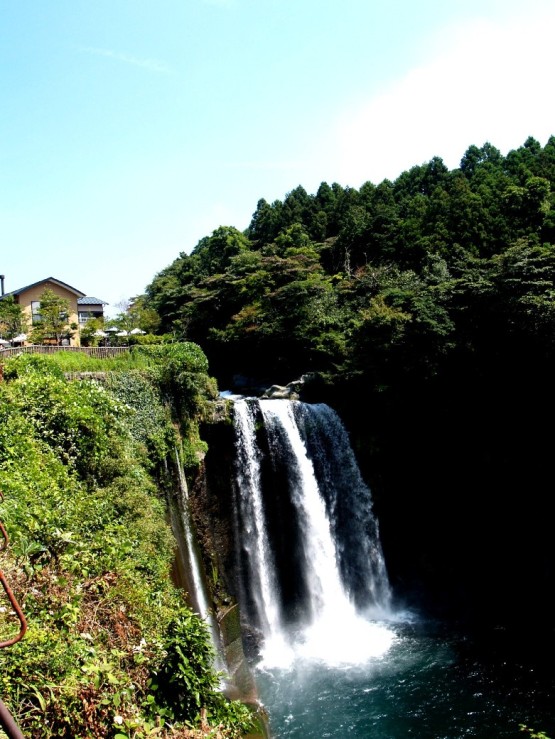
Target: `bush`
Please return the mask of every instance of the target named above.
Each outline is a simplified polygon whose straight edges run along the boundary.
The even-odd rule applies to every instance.
[[[158,707],[162,706],[172,719],[183,720],[194,715],[194,723],[198,723],[204,713],[213,725],[233,726],[232,736],[239,736],[253,728],[253,718],[249,709],[240,703],[227,701],[219,690],[219,677],[212,669],[215,654],[210,644],[207,625],[188,610],[180,610],[170,623],[164,643],[165,656],[155,676],[156,681],[151,687]]]
[[[204,623],[186,607],[183,592],[172,586],[171,571],[175,547],[160,486],[166,456],[174,451],[177,435],[171,423],[171,371],[160,365],[167,356],[174,371],[187,369],[198,396],[191,408],[202,402],[205,360],[197,348],[170,348],[127,360],[143,364],[141,370],[110,372],[104,385],[89,380],[71,381],[64,379],[62,353],[51,356],[23,355],[7,362],[0,390],[0,489],[5,496],[0,503],[0,516],[10,533],[10,549],[1,553],[1,565],[30,624],[25,639],[0,654],[1,694],[26,736],[35,739],[58,737],[142,737],[155,730],[163,737],[171,732],[162,727],[169,720],[193,725],[205,708],[228,736],[237,736],[244,725],[243,707],[229,703],[217,690],[218,678],[212,666],[212,654]],[[14,629],[8,615],[0,611],[0,634]],[[185,697],[183,707],[175,704],[174,691]],[[169,679],[174,665],[179,675]]]

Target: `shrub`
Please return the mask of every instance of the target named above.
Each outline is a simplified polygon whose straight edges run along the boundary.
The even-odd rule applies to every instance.
[[[110,371],[105,383],[65,380],[61,363],[49,356],[23,355],[7,362],[0,388],[0,489],[5,496],[0,503],[0,517],[10,532],[10,549],[0,553],[2,570],[6,573],[30,624],[25,639],[0,654],[0,693],[29,739],[60,737],[143,737],[154,731],[161,736],[172,733],[163,725],[171,719],[175,726],[194,725],[204,709],[221,727],[220,734],[235,737],[246,724],[247,708],[229,703],[217,690],[218,680],[204,623],[186,607],[183,592],[172,585],[171,572],[175,543],[168,524],[165,497],[159,493],[163,462],[177,441],[170,405],[172,387],[193,388],[199,397],[181,399],[189,414],[203,402],[202,387],[210,387],[204,356],[195,347],[178,348],[170,346],[130,360],[122,372]],[[187,373],[192,385],[173,380],[171,371]],[[14,627],[0,612],[0,633]],[[185,698],[183,705],[176,706],[174,691]],[[192,415],[187,416],[188,427],[196,431]],[[130,361],[143,366],[129,371]],[[174,666],[179,674],[170,678]]]

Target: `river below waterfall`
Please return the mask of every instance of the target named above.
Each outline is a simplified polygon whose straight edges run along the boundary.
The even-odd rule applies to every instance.
[[[520,725],[555,738],[555,680],[547,649],[542,649],[540,624],[517,639],[500,627],[480,634],[395,608],[369,490],[361,477],[347,434],[337,414],[327,405],[236,397],[234,401],[237,457],[234,505],[235,544],[241,608],[247,630],[256,635],[258,662],[253,666],[261,700],[268,712],[270,729],[275,739],[302,738],[403,739],[409,735],[421,739],[505,739],[529,736]]]
[[[514,739],[527,736],[520,728],[521,724],[555,737],[555,683],[550,665],[543,668],[527,660],[525,646],[520,654],[509,654],[504,644],[499,652],[495,645],[447,626],[420,618],[384,625],[393,639],[382,655],[361,663],[354,662],[339,666],[317,659],[297,658],[286,668],[258,666],[256,673],[261,699],[269,714],[271,733],[276,739],[297,738],[349,737],[353,739],[403,739],[408,736],[424,739],[460,739],[465,736],[480,739]]]

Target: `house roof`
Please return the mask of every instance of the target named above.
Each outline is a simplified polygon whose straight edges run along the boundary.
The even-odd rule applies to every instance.
[[[84,296],[86,297],[81,297],[77,299],[77,305],[108,305],[107,302],[92,296]]]
[[[84,297],[85,293],[53,277],[47,277],[47,278],[25,286],[16,290],[6,293],[0,297],[14,296],[18,295],[28,290],[44,283],[50,282],[62,287],[80,297]]]

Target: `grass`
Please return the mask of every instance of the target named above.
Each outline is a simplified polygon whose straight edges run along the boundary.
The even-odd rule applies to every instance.
[[[84,352],[66,352],[62,351],[47,355],[43,355],[47,362],[59,367],[64,372],[83,372],[122,371],[134,369],[143,369],[152,366],[154,363],[152,359],[144,353],[132,349],[127,352],[122,352],[110,357],[104,358],[93,357]]]

